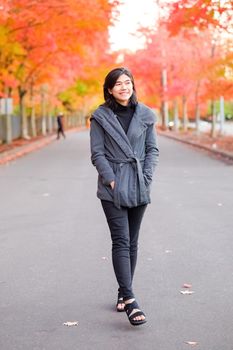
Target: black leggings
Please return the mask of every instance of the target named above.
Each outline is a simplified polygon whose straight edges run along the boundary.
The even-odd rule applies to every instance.
[[[137,260],[138,239],[141,222],[147,205],[143,205],[132,208],[123,207],[119,210],[114,206],[113,202],[101,200],[102,206],[105,214],[111,234],[112,242],[112,258],[114,270],[119,286],[119,290],[121,295],[125,300],[134,297],[132,286],[132,282]]]

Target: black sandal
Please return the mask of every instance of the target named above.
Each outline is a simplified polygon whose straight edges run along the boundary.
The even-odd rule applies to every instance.
[[[122,310],[120,307],[119,309],[119,304],[125,304],[123,298],[119,292],[118,295],[116,306],[117,312],[124,312],[125,311],[123,306]]]
[[[135,320],[134,318],[138,316],[142,316],[146,317],[145,315],[140,309],[136,301],[135,300],[131,303],[129,303],[125,304],[125,306],[124,310],[125,310],[128,317],[130,323],[134,326],[141,325],[147,322],[146,319],[140,320]],[[137,311],[132,314],[132,313],[134,309],[138,309],[138,311]]]

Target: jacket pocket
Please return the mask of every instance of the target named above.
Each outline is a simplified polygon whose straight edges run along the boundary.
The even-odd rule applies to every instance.
[[[135,171],[130,163],[126,163],[122,164],[119,164],[119,169],[117,172],[115,181],[114,194],[114,202],[119,206],[132,207],[137,205],[137,192],[136,175]]]
[[[111,187],[110,185],[104,185],[104,186],[107,191],[111,196],[113,199],[113,195],[114,191]]]

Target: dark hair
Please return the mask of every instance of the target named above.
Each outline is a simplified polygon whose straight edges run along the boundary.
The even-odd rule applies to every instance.
[[[136,106],[138,102],[137,99],[135,85],[133,76],[129,69],[122,67],[118,68],[116,68],[110,71],[105,78],[103,89],[104,97],[105,101],[104,106],[106,106],[110,108],[114,111],[117,107],[117,103],[115,99],[112,94],[110,94],[108,90],[113,88],[115,86],[116,82],[120,76],[124,74],[128,76],[130,79],[132,83],[133,87],[133,93],[129,100],[129,101],[132,106]]]

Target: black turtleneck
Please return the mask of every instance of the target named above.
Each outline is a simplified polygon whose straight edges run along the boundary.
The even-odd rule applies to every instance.
[[[117,116],[118,120],[120,123],[125,132],[126,134],[128,130],[128,129],[134,113],[135,111],[135,106],[132,105],[124,106],[118,103],[117,102],[117,106],[114,112]]]

